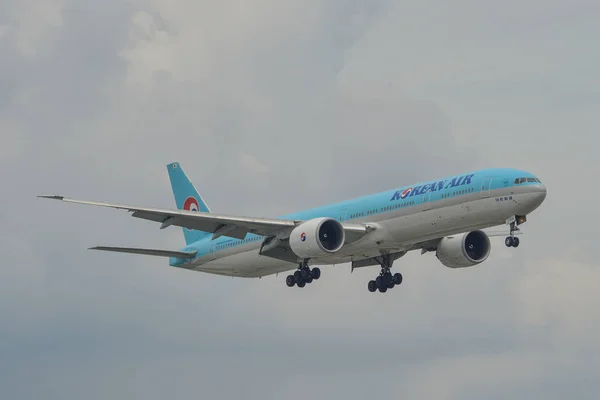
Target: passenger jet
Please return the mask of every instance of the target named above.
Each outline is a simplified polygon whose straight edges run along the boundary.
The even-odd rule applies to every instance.
[[[318,265],[350,263],[352,269],[373,266],[380,266],[380,274],[367,285],[369,292],[385,292],[402,283],[402,274],[391,272],[393,262],[410,251],[433,252],[443,265],[450,268],[470,267],[484,262],[490,254],[491,246],[489,237],[496,234],[484,230],[505,224],[505,246],[519,247],[519,226],[526,222],[529,214],[540,206],[546,197],[546,188],[538,178],[530,173],[514,169],[486,169],[419,183],[275,218],[259,218],[212,213],[179,164],[175,162],[167,166],[177,210],[163,209],[72,199],[61,196],[38,196],[68,202],[128,210],[135,217],[160,223],[160,230],[172,226],[182,227],[186,246],[178,250],[169,250],[98,246],[90,249],[168,257],[170,266],[220,275],[243,277],[259,277],[295,270],[286,277],[286,286],[302,288],[322,275]]]

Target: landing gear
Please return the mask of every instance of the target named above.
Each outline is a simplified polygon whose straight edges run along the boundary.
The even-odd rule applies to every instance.
[[[381,271],[379,276],[374,280],[369,281],[367,285],[369,292],[374,292],[378,290],[382,293],[386,293],[388,289],[393,289],[396,285],[400,285],[403,279],[402,275],[399,273],[392,274],[390,271],[393,261],[390,255],[384,255],[375,258],[377,262],[381,265]]]
[[[519,237],[515,237],[515,232],[520,230],[517,225],[517,221],[511,221],[510,224],[510,236],[506,237],[505,240],[505,245],[508,247],[518,247],[520,243]]]
[[[301,288],[308,284],[312,283],[314,280],[318,280],[321,275],[321,270],[317,267],[311,269],[308,265],[308,260],[304,260],[300,265],[297,271],[295,271],[293,275],[288,275],[286,278],[286,284],[288,287],[292,287],[296,285]]]

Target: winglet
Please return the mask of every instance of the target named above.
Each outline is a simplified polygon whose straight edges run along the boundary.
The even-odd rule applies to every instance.
[[[39,195],[38,198],[43,198],[59,200],[64,200],[64,196],[56,195]]]

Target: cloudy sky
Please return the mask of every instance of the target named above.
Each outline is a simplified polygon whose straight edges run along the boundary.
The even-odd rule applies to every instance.
[[[4,193],[0,215],[0,391],[4,399],[127,398],[241,398],[263,399],[346,398],[476,399],[485,398],[595,398],[600,368],[600,264],[596,256],[598,141],[600,106],[599,3],[595,0],[502,1],[286,0],[178,0],[84,1],[64,0],[0,1],[0,176]],[[100,244],[177,248],[183,243],[181,231],[130,218],[126,213],[39,200],[34,196],[45,193],[173,208],[165,164],[179,160],[215,212],[272,216],[418,181],[484,167],[518,167],[538,174],[550,191],[544,206],[529,217],[519,249],[506,249],[498,238],[489,260],[475,269],[447,270],[431,255],[409,254],[394,265],[406,277],[402,287],[380,296],[368,293],[365,284],[379,271],[368,268],[351,273],[348,264],[324,268],[321,280],[303,290],[286,288],[283,276],[251,280],[226,278],[168,268],[163,259],[88,252],[87,247]]]

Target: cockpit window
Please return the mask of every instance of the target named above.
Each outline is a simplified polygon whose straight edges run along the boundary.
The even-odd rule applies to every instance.
[[[514,183],[516,184],[520,184],[528,182],[541,183],[541,181],[537,178],[533,177],[529,177],[527,178],[524,177],[520,178],[516,178]]]
[[[516,178],[515,180],[515,184],[520,184],[526,182],[526,178]]]

